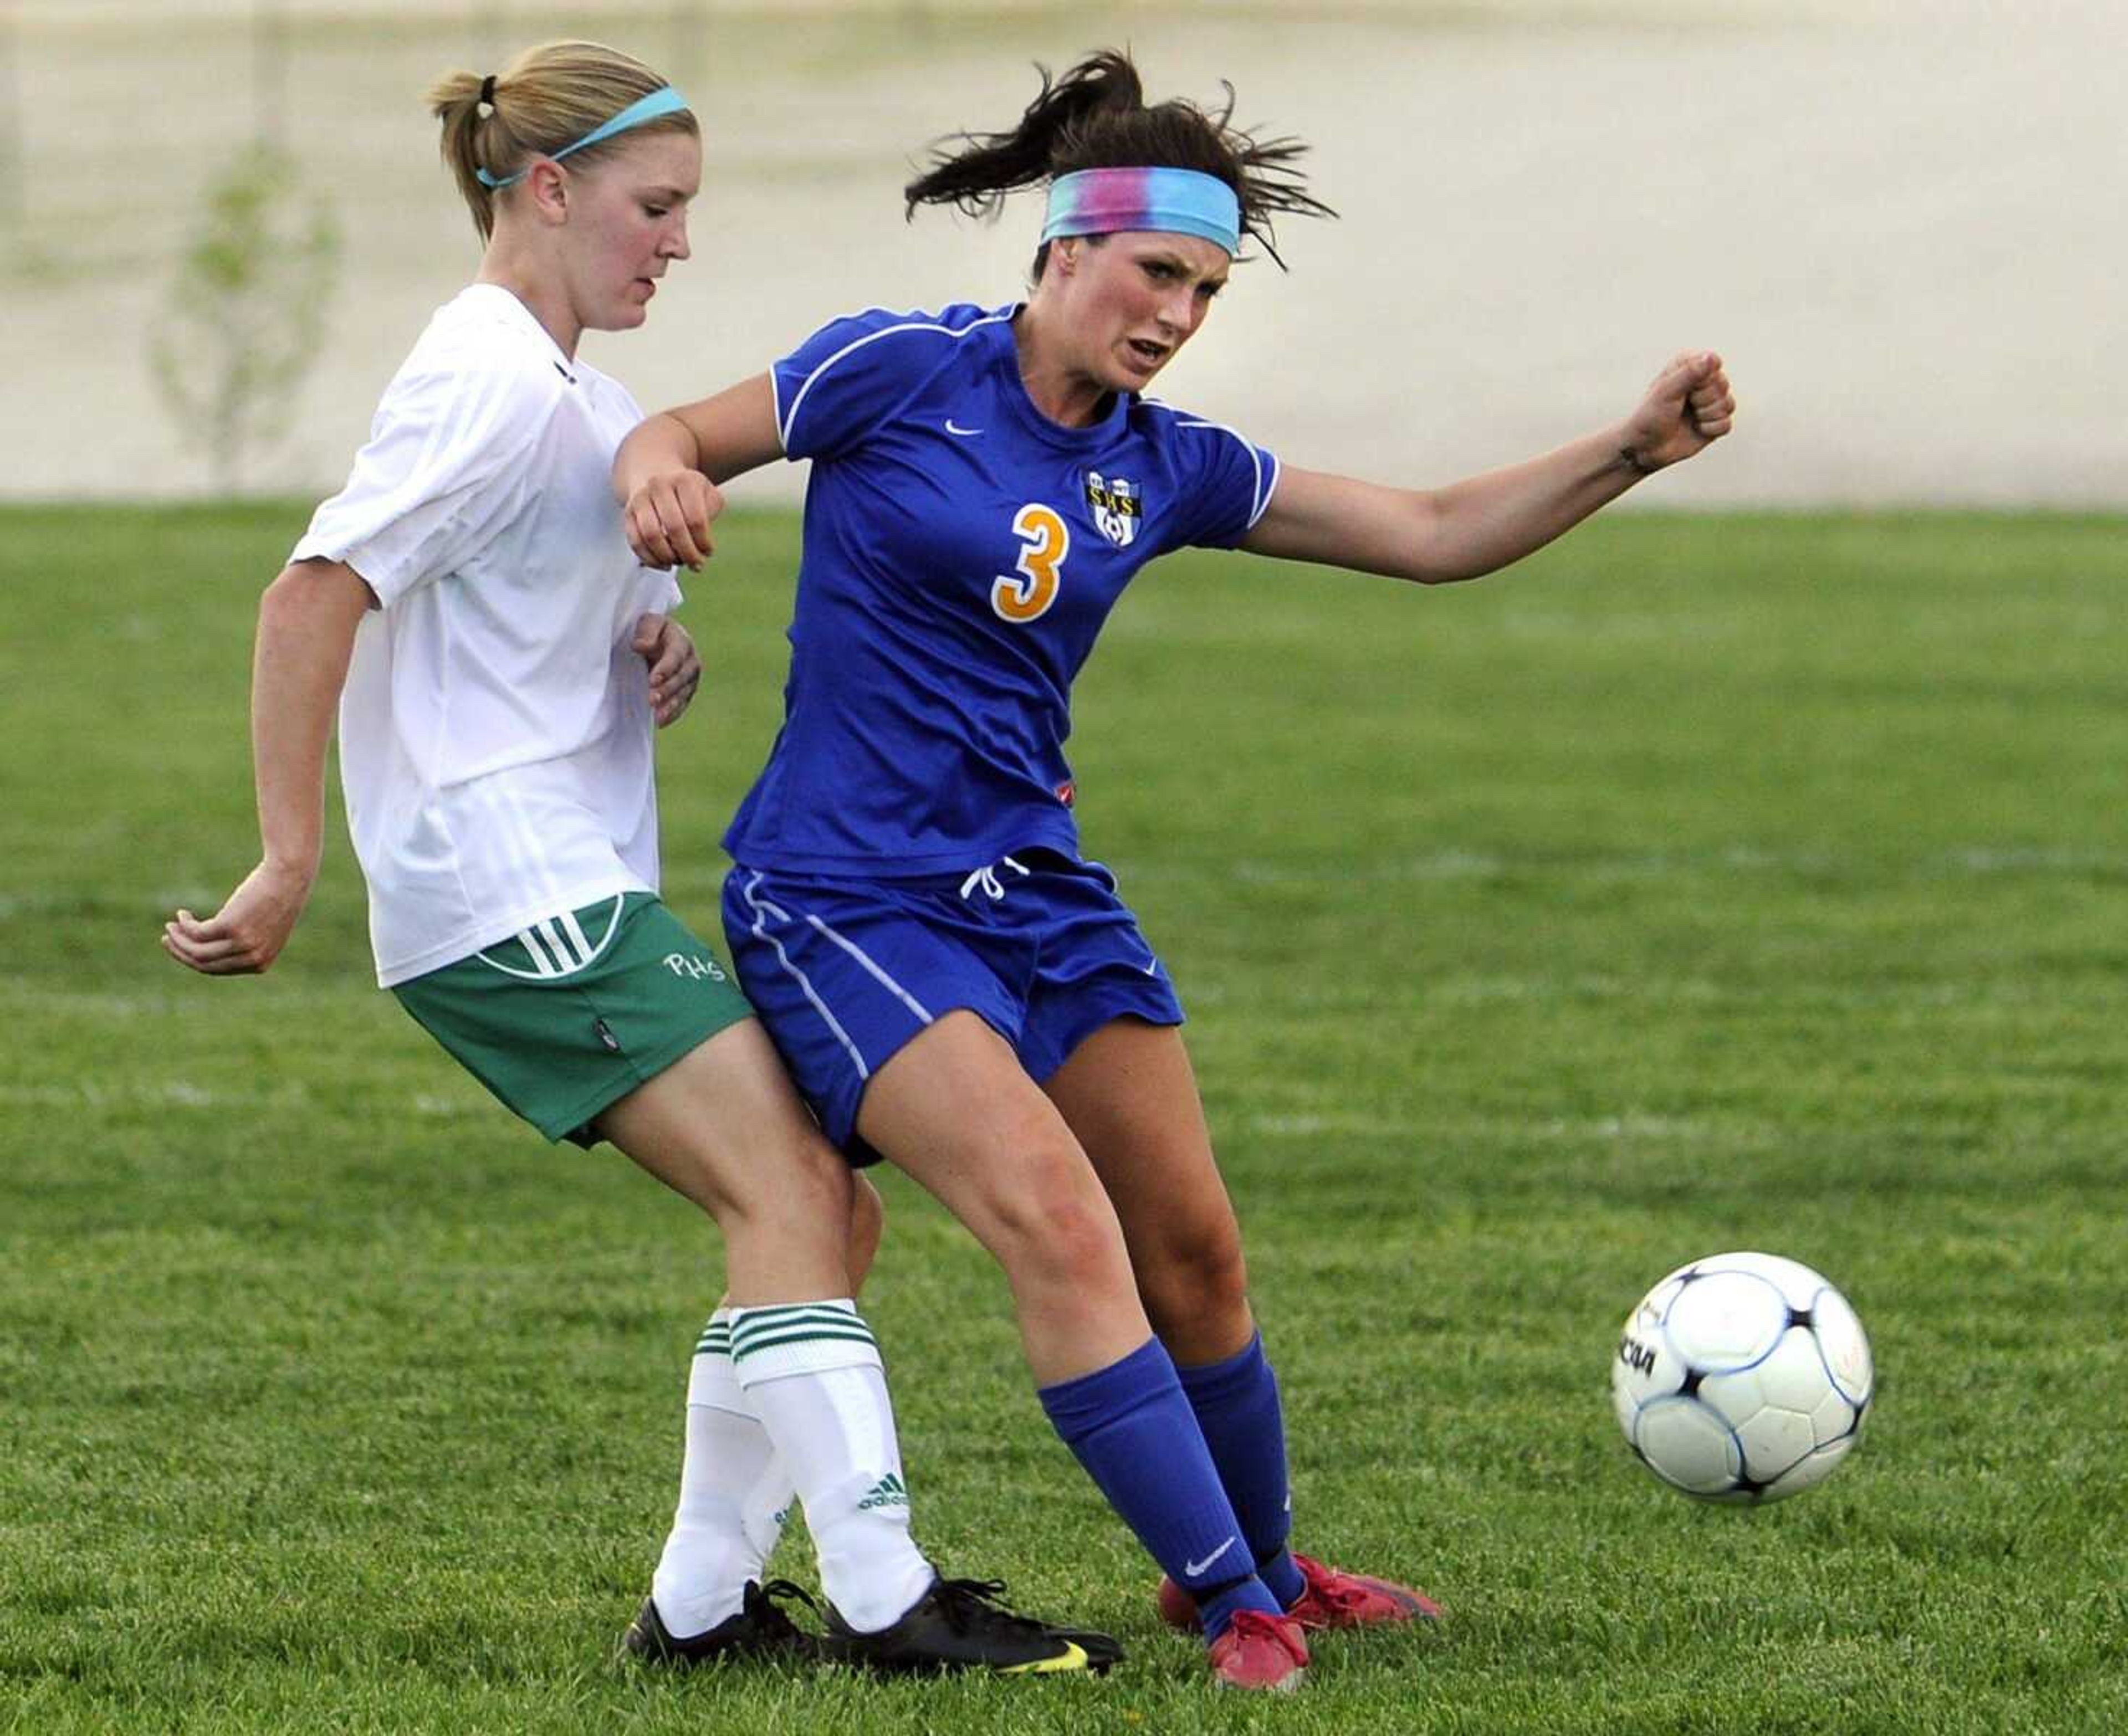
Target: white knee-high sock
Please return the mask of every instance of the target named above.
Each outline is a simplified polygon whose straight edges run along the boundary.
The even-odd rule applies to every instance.
[[[936,1576],[910,1537],[909,1500],[883,1368],[873,1337],[849,1298],[833,1298],[805,1303],[731,1309],[733,1359],[737,1381],[790,1471],[817,1551],[824,1591],[843,1620],[858,1631],[876,1631],[892,1625],[922,1596]]]
[[[775,1451],[772,1442],[769,1457],[761,1474],[755,1478],[742,1504],[741,1520],[761,1570],[764,1572],[780,1542],[788,1516],[796,1506],[796,1488],[781,1454]],[[758,1416],[753,1417],[757,1429],[761,1429]]]
[[[729,1310],[713,1313],[696,1348],[688,1383],[685,1453],[677,1510],[653,1582],[653,1597],[668,1631],[681,1639],[702,1633],[740,1610],[745,1583],[762,1577],[791,1498],[791,1487],[764,1429],[746,1401],[732,1368]]]

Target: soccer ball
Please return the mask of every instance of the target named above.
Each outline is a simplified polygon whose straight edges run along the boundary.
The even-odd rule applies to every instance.
[[[1611,1372],[1617,1419],[1635,1454],[1661,1480],[1696,1499],[1751,1503],[1786,1498],[1826,1479],[1857,1441],[1875,1388],[1873,1360],[1866,1335],[1850,1303],[1821,1274],[1798,1262],[1758,1252],[1732,1252],[1697,1260],[1665,1276],[1640,1302],[1626,1321]]]

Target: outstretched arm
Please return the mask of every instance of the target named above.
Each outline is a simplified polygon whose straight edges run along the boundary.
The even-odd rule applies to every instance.
[[[1433,583],[1473,578],[1499,569],[1542,547],[1655,471],[1693,457],[1730,430],[1736,406],[1719,357],[1711,352],[1694,352],[1676,358],[1654,382],[1640,406],[1623,422],[1536,458],[1431,491],[1399,490],[1321,472],[1284,469],[1269,506],[1241,546],[1253,552]]]
[[[282,951],[308,899],[321,852],[325,755],[358,627],[375,596],[360,576],[341,562],[306,559],[286,568],[262,596],[254,657],[251,708],[255,781],[262,844],[261,861],[213,915],[202,918],[181,908],[165,926],[161,945],[177,960],[207,975],[256,974],[267,969]]]
[[[724,508],[720,483],[783,456],[772,383],[765,372],[713,397],[649,417],[625,439],[616,456],[612,478],[630,546],[644,564],[664,568],[681,564],[696,571],[713,551],[709,525]]]

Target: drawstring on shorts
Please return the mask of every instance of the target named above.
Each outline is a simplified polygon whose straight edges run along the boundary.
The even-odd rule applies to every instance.
[[[1010,856],[1005,856],[995,864],[986,866],[970,873],[961,884],[960,896],[966,902],[979,889],[994,902],[1002,902],[1007,890],[995,871],[1000,867],[1008,868],[1021,877],[1029,877],[1033,872]]]

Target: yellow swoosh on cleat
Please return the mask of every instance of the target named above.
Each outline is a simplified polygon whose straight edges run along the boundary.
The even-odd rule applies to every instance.
[[[1076,1642],[1065,1641],[1065,1653],[1059,1655],[1004,1667],[999,1673],[1009,1674],[1062,1672],[1090,1669],[1090,1661],[1086,1653]]]

